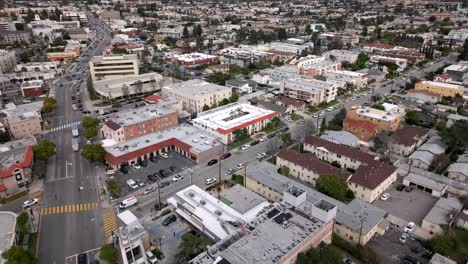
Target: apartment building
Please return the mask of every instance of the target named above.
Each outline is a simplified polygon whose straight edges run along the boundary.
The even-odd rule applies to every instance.
[[[12,138],[17,139],[28,137],[32,135],[37,135],[42,133],[42,121],[41,110],[43,105],[43,101],[34,101],[36,102],[16,106],[12,103],[7,104],[5,109],[0,111],[4,114],[0,118],[2,123],[6,126]]]
[[[339,71],[331,71],[325,74],[327,81],[335,80],[335,81],[353,84],[354,86],[359,88],[367,86],[368,82],[368,78],[369,74],[365,73],[361,73],[352,71],[341,70]]]
[[[322,41],[326,42],[337,41],[343,44],[344,45],[355,45],[359,44],[360,39],[359,35],[352,34],[346,33],[330,32],[326,32],[328,33],[323,33],[319,35],[319,37]]]
[[[379,131],[377,126],[370,121],[364,120],[357,120],[350,118],[345,118],[343,121],[343,130],[351,133],[361,140],[367,142],[369,142],[378,132]]]
[[[0,52],[0,74],[11,71],[15,66],[17,63],[15,50],[7,50],[1,49]]]
[[[277,112],[261,108],[248,104],[231,104],[224,107],[219,107],[215,109],[204,112],[197,118],[192,120],[193,126],[204,130],[220,138],[220,139],[225,145],[234,140],[233,132],[239,129],[247,129],[249,135],[261,131],[271,119],[279,115],[279,113]]]
[[[334,61],[333,60],[341,62],[345,61],[351,63],[355,63],[359,55],[359,52],[347,50],[330,50],[330,51],[323,52],[322,57],[328,58],[326,59]]]
[[[183,66],[189,67],[193,67],[198,66],[204,64],[218,63],[219,61],[219,57],[214,55],[199,53],[190,53],[188,54],[174,54],[170,56],[165,57],[165,61],[171,63],[176,63]]]
[[[275,58],[275,54],[270,52],[257,50],[249,46],[242,46],[238,47],[228,47],[217,52],[221,56],[220,59],[222,63],[232,65],[237,65],[241,67],[245,67],[252,63],[260,62],[258,61],[263,60],[271,61]]]
[[[27,190],[32,180],[32,174],[31,176],[33,161],[33,147],[36,143],[36,139],[33,137],[27,137],[27,138],[11,141],[0,145],[0,198],[6,198],[17,193]]]
[[[135,76],[139,74],[138,59],[136,54],[130,54],[126,55],[113,55],[95,56],[90,60],[89,65],[90,71],[90,75],[93,81],[110,78],[119,77],[127,75],[133,75]]]
[[[175,97],[178,100],[182,101],[183,109],[191,114],[197,114],[203,111],[204,106],[211,107],[220,103],[224,99],[229,99],[232,95],[232,90],[231,88],[210,83],[202,80],[196,79],[178,83],[171,83],[163,86],[162,91],[163,95]]]
[[[167,106],[161,106],[158,104],[153,104],[135,109],[131,109],[127,111],[116,114],[110,117],[108,121],[105,122],[100,131],[102,138],[111,139],[117,143],[123,142],[148,134],[160,131],[169,128],[174,127],[178,125],[178,115],[177,111]]]
[[[313,136],[307,136],[304,141],[304,150],[312,153],[315,157],[321,161],[316,160],[315,164],[319,164],[318,162],[337,162],[341,167],[342,171],[338,176],[344,177],[348,182],[350,188],[357,198],[361,199],[368,202],[372,202],[380,197],[383,192],[396,181],[397,175],[397,168],[391,165],[378,161],[377,157],[368,154],[347,146],[335,143]],[[295,159],[293,154],[288,153],[284,157],[288,157],[290,166],[296,163],[296,175],[313,183],[312,179],[323,173],[319,171],[314,175],[311,171],[317,170],[308,165],[313,159],[306,156],[299,156]]]
[[[53,62],[29,62],[27,63],[23,63],[15,65],[14,70],[16,72],[32,72],[47,71],[52,70],[56,71],[58,70],[57,65],[57,63]]]
[[[112,99],[120,99],[125,97],[129,97],[149,92],[160,91],[162,87],[167,80],[161,75],[154,72],[137,75],[129,75],[94,81],[93,85],[96,92],[101,98],[109,100]]]
[[[280,87],[280,92],[285,96],[290,98],[302,100],[307,102],[312,106],[316,106],[323,102],[327,103],[335,100],[337,93],[337,86],[331,83],[313,79],[297,78],[298,79],[293,79],[282,81]]]
[[[400,129],[396,131],[390,136],[388,144],[388,149],[393,153],[403,156],[408,156],[414,152],[418,148],[429,138],[429,129],[424,128],[415,126],[405,126]]]
[[[302,74],[310,76],[314,76],[325,75],[329,72],[332,71],[336,71],[341,70],[341,62],[326,60],[322,61],[319,61],[315,63],[308,65],[303,65],[303,66],[299,68],[299,73]]]
[[[460,85],[451,84],[439,82],[429,81],[424,81],[417,83],[415,87],[416,90],[422,90],[426,91],[443,96],[455,97],[457,95],[463,96],[464,92],[464,87]]]
[[[383,52],[383,56],[395,58],[405,59],[409,62],[407,63],[415,64],[425,60],[426,56],[424,53],[419,52],[415,50],[391,50],[389,51]]]
[[[0,36],[2,36],[2,38],[0,38],[0,45],[13,45],[16,43],[21,42],[25,42],[29,43],[30,42],[32,37],[32,33],[28,31],[0,31]]]
[[[352,106],[347,112],[346,118],[355,120],[368,121],[375,125],[378,129],[378,131],[395,131],[399,128],[401,117],[401,113],[396,112],[392,111],[386,111],[369,107],[363,106]]]

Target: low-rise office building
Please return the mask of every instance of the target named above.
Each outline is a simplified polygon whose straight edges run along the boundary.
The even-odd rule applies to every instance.
[[[427,91],[444,96],[447,96],[454,97],[458,95],[462,97],[464,93],[464,89],[463,86],[459,85],[450,84],[441,82],[426,81],[422,81],[422,82],[417,83],[415,87],[416,90],[422,90]]]
[[[20,88],[22,96],[25,97],[37,97],[41,96],[45,94],[44,86],[44,82],[41,80],[37,80],[33,81],[27,81],[22,83]]]
[[[131,75],[135,76],[139,74],[138,59],[136,54],[130,54],[126,55],[113,55],[95,56],[90,60],[89,65],[90,71],[90,75],[93,81],[109,78],[119,77],[127,75]]]
[[[102,138],[110,139],[118,143],[124,142],[144,135],[156,132],[169,128],[174,127],[178,125],[178,115],[177,111],[168,106],[162,106],[159,104],[153,104],[135,109],[131,109],[127,111],[112,115],[104,124],[100,129]]]
[[[50,52],[46,54],[48,55],[47,56],[49,60],[50,61],[54,62],[63,63],[71,62],[78,56],[74,53],[76,52]]]
[[[154,72],[133,76],[135,75],[131,75],[123,76],[112,78],[97,80],[93,82],[93,86],[96,92],[101,98],[109,100],[114,99],[120,99],[143,94],[145,93],[152,92],[160,91],[163,86],[165,82],[169,82],[163,76]]]
[[[36,143],[36,139],[33,137],[30,137],[8,142],[0,145],[0,198],[6,198],[17,193],[27,190],[32,179],[33,151],[33,147]]]
[[[212,107],[219,104],[224,99],[229,99],[232,94],[232,89],[228,87],[223,86],[196,79],[178,83],[171,83],[163,86],[162,91],[164,95],[170,96],[182,101],[184,110],[194,115],[200,113],[207,107],[211,108]]]
[[[24,63],[18,64],[14,67],[14,71],[17,72],[29,72],[34,71],[32,72],[45,71],[53,70],[57,71],[58,70],[57,63],[53,62],[27,62],[29,63]]]
[[[401,113],[396,112],[392,111],[386,111],[369,107],[361,106],[354,106],[347,111],[347,118],[355,120],[368,121],[378,127],[378,131],[395,131],[399,128],[401,117]]]
[[[116,169],[124,165],[134,164],[140,161],[148,159],[153,156],[173,150],[198,163],[202,163],[218,157],[222,151],[223,147],[218,138],[210,134],[205,131],[186,124],[183,124],[178,126],[155,132],[112,145],[103,147],[107,151],[104,157],[108,166]]]
[[[218,108],[205,112],[197,118],[192,120],[193,126],[204,130],[220,138],[221,142],[227,144],[235,140],[233,132],[240,129],[247,129],[247,133],[250,135],[262,130],[270,120],[280,114],[277,112],[261,108],[248,104],[231,104],[224,107]]]
[[[176,63],[179,65],[190,67],[193,66],[198,66],[204,64],[208,64],[215,63],[219,62],[219,57],[214,55],[199,53],[191,53],[187,54],[173,54],[172,56],[168,56],[165,58],[165,62]]]

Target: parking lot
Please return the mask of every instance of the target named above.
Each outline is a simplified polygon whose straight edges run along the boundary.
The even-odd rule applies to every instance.
[[[150,220],[141,222],[148,232],[152,240],[152,243],[162,251],[164,255],[164,259],[157,263],[165,264],[169,264],[176,263],[175,256],[178,252],[178,247],[181,241],[182,235],[186,233],[191,231],[190,226],[183,220],[178,216],[176,221],[167,226],[162,226],[162,221],[169,216],[175,214],[173,213],[160,218],[155,221]]]
[[[411,221],[416,223],[417,225],[421,225],[422,221],[427,214],[432,208],[436,202],[437,202],[438,198],[433,196],[429,193],[416,189],[414,189],[410,192],[406,192],[405,190],[399,191],[395,188],[402,182],[398,180],[391,186],[385,192],[390,194],[390,198],[387,201],[377,200],[373,203],[376,206],[385,210],[390,214],[409,222]]]
[[[148,180],[147,175],[158,173],[160,169],[164,170],[168,173],[168,177],[162,179],[159,177],[163,183],[165,181],[170,181],[176,173],[169,168],[173,165],[179,171],[183,171],[193,166],[196,163],[174,151],[168,152],[169,158],[167,159],[158,158],[155,163],[148,160],[147,167],[143,167],[136,169],[132,167],[128,167],[128,173],[126,174],[121,173],[120,171],[116,172],[116,176],[114,177],[120,184],[120,188],[119,193],[121,197],[127,195],[133,191],[126,183],[128,179],[138,180],[147,183]]]
[[[397,264],[402,263],[402,258],[407,255],[418,259],[421,264],[429,263],[430,252],[424,248],[421,242],[410,237],[405,244],[399,242],[399,238],[402,233],[400,229],[392,226],[386,231],[385,236],[380,236],[376,234],[367,244],[377,255],[380,263],[389,264]]]

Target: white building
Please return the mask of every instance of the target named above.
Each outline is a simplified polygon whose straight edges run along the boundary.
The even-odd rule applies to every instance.
[[[1,51],[0,49],[0,74],[2,74],[11,70],[14,68],[17,62],[16,57],[16,52],[13,50],[6,50],[2,49]]]
[[[330,78],[331,79],[339,81],[346,83],[350,83],[359,88],[362,87],[367,86],[368,82],[368,74],[364,73],[355,72],[351,71],[342,70],[340,71],[331,71],[326,74],[327,82]]]
[[[462,41],[463,41],[468,38],[468,29],[464,28],[466,29],[452,30],[450,31],[446,38],[451,39]]]
[[[316,106],[323,102],[327,103],[335,100],[337,93],[337,85],[331,83],[310,78],[296,78],[282,81],[280,88],[280,92],[286,96],[291,98],[305,101],[311,105]]]
[[[331,50],[322,54],[322,56],[328,58],[326,59],[335,60],[341,62],[346,61],[350,63],[355,63],[359,55],[359,52],[352,51],[348,50]]]
[[[93,81],[102,79],[109,78],[119,77],[127,75],[133,75],[135,76],[139,74],[138,62],[137,55],[133,54],[123,55],[117,56],[115,55],[95,56],[90,60],[89,64],[90,72],[90,76],[92,77]]]
[[[95,91],[103,98],[112,99],[126,97],[153,91],[160,91],[163,84],[165,80],[164,80],[163,76],[154,72],[134,76],[132,75],[124,76],[108,79],[104,79],[96,81],[93,83]]]
[[[150,246],[150,242],[149,235],[138,219],[131,211],[127,210],[117,215],[122,224],[118,229],[119,245],[122,258],[124,264],[149,264],[146,258],[145,252]]]
[[[226,106],[207,111],[202,114],[197,118],[192,120],[193,126],[203,129],[212,134],[220,138],[223,143],[226,144],[234,140],[233,132],[237,130],[246,128],[249,134],[253,134],[260,131],[264,128],[267,123],[280,114],[277,112],[261,108],[248,104],[231,104]]]
[[[395,63],[398,67],[397,71],[402,71],[407,67],[408,61],[409,60],[398,58],[388,57],[384,56],[374,55],[370,57],[370,61],[374,63],[387,62],[391,63]]]

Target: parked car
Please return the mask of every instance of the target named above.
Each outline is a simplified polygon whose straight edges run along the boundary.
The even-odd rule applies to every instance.
[[[165,159],[169,158],[168,157],[168,154],[166,153],[161,153],[160,156]]]
[[[413,232],[416,226],[414,222],[409,222],[404,229],[404,232],[409,233]]]
[[[82,253],[78,255],[77,258],[77,264],[87,264],[87,255],[86,253]]]
[[[401,184],[399,184],[396,188],[397,191],[402,191],[405,187],[405,185]]]
[[[151,193],[155,191],[157,189],[154,187],[150,187],[152,188],[147,188],[144,192],[143,194],[146,195]]]
[[[334,107],[332,106],[330,107],[329,107],[325,110],[328,112],[330,112],[334,110]]]
[[[163,179],[164,178],[165,178],[169,176],[167,172],[163,169],[161,169],[160,168],[159,173]]]
[[[206,164],[209,166],[211,166],[217,163],[219,161],[217,159],[213,159],[211,160]]]
[[[241,150],[245,150],[251,147],[249,146],[251,145],[246,144],[242,146],[241,149]]]
[[[148,164],[146,160],[142,160],[139,162],[139,166],[140,165],[143,167],[147,167]]]
[[[174,166],[170,166],[169,169],[174,172],[176,173],[180,170],[178,168]]]
[[[126,166],[121,166],[120,168],[120,172],[124,173],[122,174],[127,174],[128,172],[128,170]]]
[[[404,232],[403,232],[399,238],[399,242],[405,244],[407,241],[409,237],[409,234]]]
[[[157,158],[154,156],[152,156],[148,159],[150,159],[150,161],[154,163],[158,162]]]
[[[217,180],[214,178],[208,178],[205,180],[205,184],[208,185],[215,183]]]
[[[167,226],[176,221],[177,219],[176,215],[174,214],[171,215],[163,220],[162,223],[163,226]]]
[[[236,170],[231,168],[232,169],[228,169],[226,172],[227,175],[233,174]]]
[[[238,170],[244,168],[245,166],[245,164],[241,163],[237,165],[237,168]]]
[[[23,202],[23,208],[25,209],[30,207],[38,203],[38,199],[30,199]]]
[[[402,258],[403,263],[408,264],[419,264],[419,261],[415,258],[411,256],[407,255]]]
[[[156,182],[158,180],[157,176],[153,175],[154,174],[150,174],[148,175],[147,176],[148,180],[151,182]]]
[[[128,179],[130,180],[126,180],[128,181],[126,182],[128,186],[132,189],[134,189],[134,190],[138,188],[140,186],[132,179]]]
[[[134,205],[138,203],[138,201],[136,197],[134,196],[132,196],[128,198],[123,200],[122,201],[119,205],[120,210],[121,209],[124,209]]]
[[[251,142],[250,145],[251,146],[257,145],[257,144],[261,142],[259,140],[255,140]]]
[[[139,164],[135,163],[131,165],[134,169],[140,169],[141,167]]]
[[[180,174],[178,174],[171,179],[173,180],[171,181],[176,182],[184,178],[184,176],[183,175],[179,173]]]
[[[162,182],[159,184],[159,188],[163,188],[169,186],[170,184],[170,182],[168,181],[164,181],[166,182]]]
[[[353,262],[352,259],[349,257],[345,257],[342,259],[343,263],[344,264],[355,264],[354,260]]]
[[[386,201],[389,197],[390,199],[390,194],[389,193],[385,193],[381,195],[380,199],[384,201]]]
[[[223,160],[228,158],[231,157],[231,153],[227,152],[228,153],[224,153],[223,156],[222,154],[220,158]]]
[[[268,138],[267,136],[262,136],[264,137],[260,138],[260,142],[266,141]]]
[[[274,132],[272,133],[267,135],[268,138],[272,138],[276,136],[276,133]]]
[[[264,153],[261,153],[257,154],[256,158],[259,159],[261,159],[267,156],[267,154],[263,152]]]
[[[145,185],[145,183],[144,182],[140,180],[136,180],[136,184],[137,183],[139,187],[144,187]]]
[[[351,101],[353,101],[357,100],[357,97],[353,97],[352,96]]]

